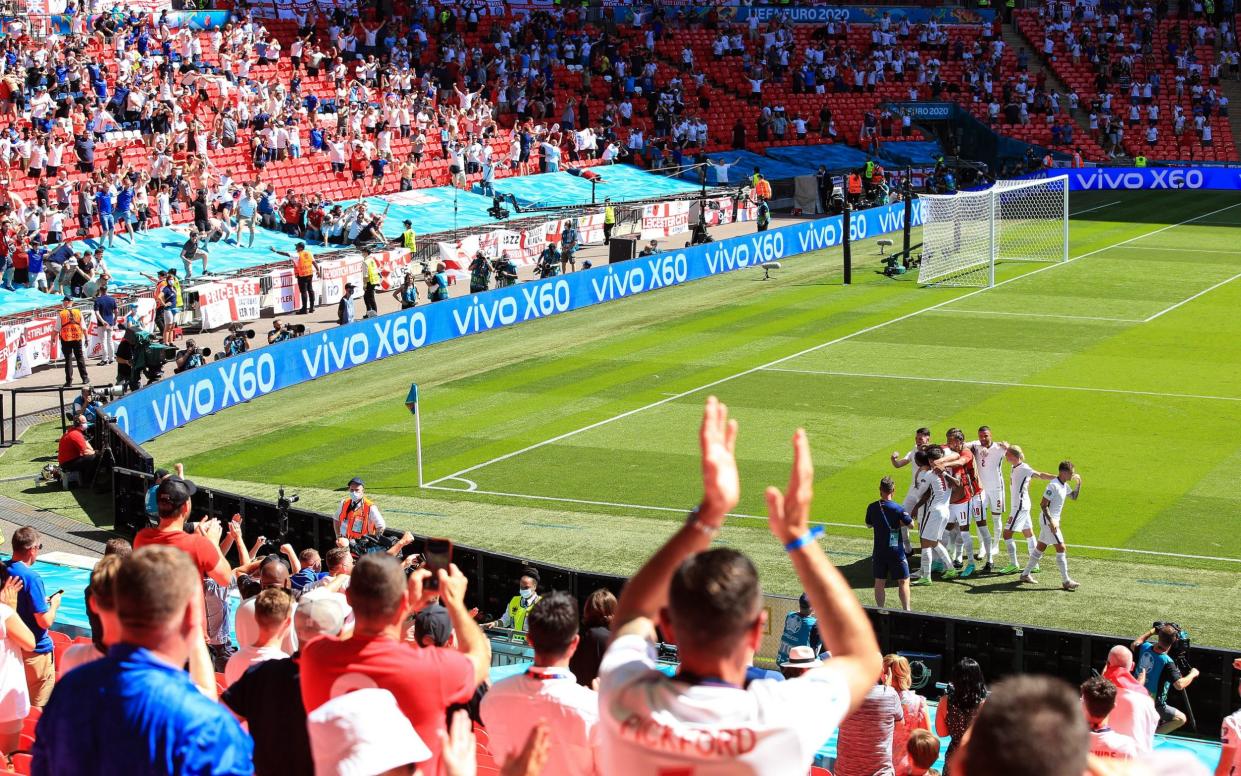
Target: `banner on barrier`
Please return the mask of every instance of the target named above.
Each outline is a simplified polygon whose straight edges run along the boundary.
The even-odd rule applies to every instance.
[[[295,276],[292,269],[286,267],[272,270],[269,274],[271,281],[271,288],[261,299],[262,308],[271,308],[276,315],[289,313],[298,310],[300,306],[300,299]]]
[[[0,327],[0,382],[6,382],[19,376],[18,371],[18,357],[21,349],[25,327],[20,325],[5,325]]]
[[[676,201],[672,202],[644,205],[643,210],[641,232],[640,236],[643,241],[660,239],[689,232],[689,211],[692,203],[688,201]]]
[[[198,310],[203,330],[216,329],[233,322],[257,320],[260,316],[262,304],[259,278],[235,278],[196,286],[193,290],[198,292]]]
[[[34,368],[48,364],[59,357],[56,318],[42,318],[29,321],[25,324],[14,377],[23,377],[29,375]]]
[[[829,22],[856,24],[878,24],[886,12],[893,25],[907,19],[910,24],[926,24],[932,21],[942,25],[975,25],[994,20],[994,10],[959,7],[949,7],[837,5],[820,6],[755,5],[728,4],[719,8],[721,19],[744,21],[756,16],[761,23],[782,16],[797,24],[825,24]]]
[[[269,346],[169,377],[109,405],[122,428],[139,444],[199,418],[284,388],[380,359],[461,337],[692,281],[773,260],[832,247],[841,242],[841,218],[834,216],[643,258],[617,265],[609,265],[481,293],[456,296],[446,301],[404,310]],[[852,215],[852,230],[857,240],[902,228],[902,203],[857,212]],[[922,224],[922,206],[914,201],[913,224]]]

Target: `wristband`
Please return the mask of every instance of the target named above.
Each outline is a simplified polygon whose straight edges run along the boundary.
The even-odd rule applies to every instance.
[[[825,534],[824,526],[816,525],[811,527],[808,532],[784,545],[785,552],[792,552],[801,548],[809,544]]]
[[[714,538],[719,532],[720,528],[708,524],[700,520],[698,516],[700,508],[696,507],[688,515],[685,525],[694,529],[710,538]]]

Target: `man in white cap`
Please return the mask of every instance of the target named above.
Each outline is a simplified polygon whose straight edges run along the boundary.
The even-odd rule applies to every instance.
[[[300,690],[300,652],[291,657],[261,662],[247,671],[225,691],[222,700],[232,711],[247,722],[254,744],[254,764],[256,776],[275,776],[288,773],[308,774],[315,772],[306,725],[306,713]],[[337,601],[328,597],[312,597],[301,600],[294,611],[294,626],[299,646],[324,636],[338,637],[343,627],[346,613]]]
[[[801,676],[809,670],[824,665],[818,657],[813,647],[806,645],[799,645],[791,648],[786,660],[779,663],[780,672],[787,680]]]
[[[319,776],[370,776],[392,772],[417,774],[421,772],[417,767],[409,768],[430,759],[431,753],[398,706],[395,696],[386,689],[371,687],[356,690],[328,701],[307,716],[307,726],[314,765],[313,772]]]

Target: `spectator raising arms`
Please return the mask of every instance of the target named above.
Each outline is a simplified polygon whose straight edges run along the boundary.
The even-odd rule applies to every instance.
[[[874,633],[850,586],[826,556],[808,524],[814,471],[804,430],[794,435],[794,463],[787,493],[770,487],[766,494],[771,532],[786,550],[815,611],[833,627],[820,630],[833,659],[798,678],[782,682],[760,680],[743,687],[744,677],[768,625],[755,569],[749,559],[732,548],[707,549],[741,495],[735,456],[737,425],[715,396],[707,400],[700,436],[704,489],[703,500],[687,521],[626,585],[619,603],[612,642],[600,668],[601,762],[605,773],[643,774],[699,768],[756,774],[793,774],[807,771],[817,750],[844,718],[859,705],[880,673],[881,661]],[[679,646],[681,663],[677,676],[669,679],[656,669],[655,630],[656,621]]]
[[[372,553],[359,558],[352,571],[346,596],[355,618],[353,635],[345,640],[320,639],[302,649],[300,682],[306,711],[311,714],[330,700],[359,687],[384,687],[393,693],[400,708],[431,751],[431,759],[422,766],[427,774],[439,773],[440,733],[445,731],[447,707],[469,701],[480,683],[486,681],[490,664],[490,644],[463,604],[468,581],[456,566],[438,572],[438,595],[450,615],[460,650],[436,647],[419,648],[401,640],[406,617],[430,604],[436,593],[422,585],[432,574],[423,568],[406,577],[399,562],[388,554]]]

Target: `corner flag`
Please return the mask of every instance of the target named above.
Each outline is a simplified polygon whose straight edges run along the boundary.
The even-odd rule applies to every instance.
[[[411,413],[415,413],[418,401],[418,384],[412,383],[405,403]]]

